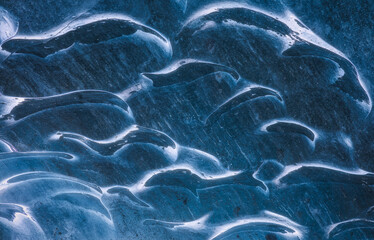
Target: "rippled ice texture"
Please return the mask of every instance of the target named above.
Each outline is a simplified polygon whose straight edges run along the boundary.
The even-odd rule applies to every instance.
[[[373,6],[365,1],[343,1],[346,5],[317,1],[282,1],[148,0],[52,0],[14,1],[0,0],[0,215],[0,239],[263,239],[268,240],[295,239],[374,239],[374,172],[373,121],[370,77],[373,73],[369,53],[373,52],[370,40],[362,49],[364,36],[373,36]],[[360,64],[359,68],[344,54],[345,49],[333,46],[354,39],[346,49]],[[315,29],[331,41],[326,42],[304,24],[305,20],[312,23]],[[352,31],[343,31],[358,22]],[[302,21],[293,11],[301,14]],[[333,28],[324,30],[329,23]]]

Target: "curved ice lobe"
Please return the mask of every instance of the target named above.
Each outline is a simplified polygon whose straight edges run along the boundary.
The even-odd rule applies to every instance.
[[[352,185],[362,185],[360,184],[373,185],[374,183],[374,174],[370,172],[365,171],[361,169],[357,169],[353,170],[336,167],[325,164],[313,163],[305,163],[301,164],[291,165],[285,167],[282,173],[273,180],[274,183],[279,184],[286,184],[287,186],[296,184],[309,183],[321,183],[332,184],[336,183]]]
[[[268,211],[263,211],[257,215],[246,216],[246,217],[233,220],[229,222],[219,224],[211,222],[214,221],[211,213],[205,215],[195,220],[187,222],[176,222],[148,219],[143,222],[144,225],[151,226],[159,226],[176,231],[189,233],[193,232],[197,232],[203,235],[202,239],[216,240],[225,239],[248,239],[246,238],[255,239],[282,239],[299,240],[308,239],[308,229],[281,215]]]
[[[1,194],[0,199],[1,202],[10,202],[24,206],[28,206],[28,208],[33,215],[33,219],[37,222],[46,235],[48,239],[52,238],[56,228],[61,236],[68,238],[73,235],[85,238],[88,236],[92,238],[114,237],[114,229],[112,220],[109,212],[100,199],[102,194],[86,182],[70,177],[58,174],[48,173],[38,175],[36,171],[31,173],[24,173],[28,176],[19,175],[14,181],[6,182],[2,182],[0,189]],[[81,225],[82,221],[86,222],[84,226]],[[19,192],[25,193],[19,196]]]
[[[3,239],[47,239],[43,231],[43,230],[35,220],[32,215],[29,211],[27,207],[21,205],[10,203],[0,203],[0,237]]]
[[[18,28],[18,22],[15,18],[15,17],[11,15],[8,11],[1,7],[0,8],[0,45],[5,41],[17,34]],[[9,53],[0,47],[0,63],[6,59],[9,55]]]
[[[44,151],[42,152],[20,152],[0,153],[0,162],[5,166],[0,169],[0,182],[6,183],[6,181],[14,177],[16,177],[26,173],[33,173],[33,172],[37,175],[42,175],[41,172],[47,172],[56,173],[69,175],[68,174],[72,174],[72,169],[73,162],[77,160],[76,157],[67,153],[55,152],[50,152]]]
[[[352,219],[333,224],[333,225],[329,226],[326,231],[326,239],[342,239],[346,238],[344,236],[350,237],[348,238],[357,237],[357,239],[369,239],[372,235],[374,232],[374,221],[370,219],[355,218],[353,219]],[[362,238],[358,237],[362,236]]]
[[[88,147],[102,155],[109,156],[114,154],[123,147],[129,144],[150,144],[155,145],[162,149],[168,151],[168,149],[171,153],[173,161],[175,161],[178,155],[178,145],[166,134],[156,130],[151,129],[138,126],[133,126],[123,132],[107,140],[96,141],[78,134],[65,132],[60,132],[56,134],[56,137],[61,138],[79,141],[81,143],[88,146]]]
[[[274,90],[267,88],[259,86],[254,86],[256,87],[249,87],[245,88],[235,95],[227,100],[216,109],[216,110],[209,114],[205,121],[205,125],[210,125],[217,121],[220,117],[220,116],[229,111],[248,101],[258,98],[267,97],[275,97],[278,101],[283,102],[283,101],[280,95]]]
[[[51,136],[59,131],[73,132],[84,135],[90,138],[103,139],[107,138],[133,125],[135,121],[131,114],[129,114],[126,103],[122,101],[116,102],[126,109],[126,110],[115,105],[109,104],[106,100],[102,99],[93,101],[99,103],[84,103],[84,99],[78,100],[63,95],[54,99],[47,98],[39,101],[40,104],[36,105],[34,109],[31,108],[32,104],[19,105],[24,107],[29,106],[25,112],[31,114],[17,120],[4,118],[0,123],[3,127],[0,131],[4,141],[11,143],[14,148],[20,151],[56,150],[53,142],[49,141]],[[53,102],[55,99],[66,100],[65,104],[56,107]],[[58,151],[65,151],[69,152],[73,149],[57,150]],[[23,112],[17,112],[18,116],[23,116]],[[78,104],[70,104],[70,103],[82,102]],[[120,100],[113,97],[112,100]],[[43,110],[35,112],[33,110]],[[45,100],[45,104],[41,103]],[[28,134],[23,133],[28,132]]]
[[[168,41],[156,31],[148,27],[139,24],[133,21],[115,18],[107,18],[104,19],[86,23],[83,25],[77,25],[70,23],[67,28],[60,29],[57,33],[45,34],[50,38],[47,38],[28,36],[23,37],[17,36],[3,43],[1,47],[5,50],[12,53],[20,53],[33,54],[43,58],[62,50],[68,48],[77,43],[90,45],[91,44],[96,44],[117,38],[134,35],[138,30],[155,36],[166,43]],[[73,25],[75,27],[70,27],[69,25]]]
[[[254,219],[248,218],[250,219],[239,220],[231,224],[218,228],[217,232],[209,239],[212,240],[221,240],[226,239],[230,237],[235,237],[245,232],[247,234],[252,232],[256,233],[255,236],[262,235],[267,239],[276,239],[279,237],[284,237],[287,239],[306,239],[303,232],[293,226],[289,226],[281,221],[274,220],[265,218],[264,219],[258,218],[259,219],[254,218]]]
[[[1,186],[2,185],[18,183],[35,179],[41,179],[45,180],[50,179],[57,179],[62,180],[71,181],[75,183],[78,183],[89,186],[92,189],[101,194],[103,192],[102,191],[98,185],[78,179],[75,179],[70,176],[68,176],[52,172],[38,171],[34,171],[32,172],[26,172],[19,174],[14,175],[0,182]]]
[[[96,104],[102,104],[114,106],[124,110],[131,118],[132,114],[131,110],[126,102],[116,95],[109,92],[94,90],[86,90],[84,91],[76,91],[63,94],[46,97],[36,98],[22,98],[20,101],[18,98],[14,98],[14,101],[7,104],[11,105],[9,113],[5,112],[2,112],[2,117],[0,120],[10,120],[12,119],[16,121],[34,114],[41,112],[46,111],[53,108],[63,107],[71,105]]]
[[[176,169],[156,174],[149,179],[145,184],[146,187],[152,187],[156,186],[163,187],[176,187],[185,188],[192,192],[196,196],[198,196],[198,190],[208,189],[210,188],[221,187],[229,185],[240,185],[252,187],[258,187],[265,191],[266,187],[259,181],[253,178],[252,175],[247,172],[237,173],[231,176],[219,175],[215,177],[214,176],[208,177],[199,176],[193,173],[187,169]]]
[[[202,7],[194,13],[187,19],[178,35],[187,37],[186,41],[191,37],[190,34],[196,35],[200,31],[208,29],[212,30],[220,26],[244,28],[253,28],[262,29],[266,32],[273,32],[281,37],[285,37],[288,43],[280,48],[286,50],[295,43],[302,42],[314,44],[345,58],[344,54],[327,43],[315,34],[306,26],[288,9],[279,1],[275,0],[264,3],[260,3],[253,1],[219,2]],[[177,36],[177,43],[179,41]]]
[[[297,240],[307,239],[308,233],[307,228],[293,221],[288,218],[270,211],[263,211],[257,215],[248,216],[244,218],[237,219],[223,224],[211,224],[212,217],[208,214],[200,218],[190,222],[168,222],[156,220],[148,220],[144,221],[144,224],[149,225],[158,225],[176,230],[182,230],[197,231],[206,233],[209,235],[207,239],[212,240],[228,239],[244,237],[252,236],[251,233],[254,233],[253,237],[257,237],[261,236],[265,239],[278,239],[276,236],[287,239],[299,239]]]
[[[90,211],[96,212],[104,216],[109,220],[111,220],[111,217],[109,212],[103,204],[100,199],[95,196],[89,195],[91,194],[81,193],[76,193],[72,192],[74,193],[63,193],[57,194],[51,199],[55,201],[66,202],[72,204],[78,205],[79,206]]]
[[[358,73],[356,68],[350,60],[345,57],[340,55],[325,48],[315,45],[312,43],[302,42],[298,42],[288,49],[283,52],[283,56],[296,57],[305,57],[309,56],[312,57],[329,59],[332,61],[336,62],[343,71],[343,76],[338,76],[338,79],[332,85],[338,88],[349,95],[354,99],[365,104],[366,108],[371,109],[371,101],[368,93],[361,81]]]
[[[12,188],[23,188],[24,185],[31,186],[40,184],[36,182],[46,182],[46,188],[43,194],[47,195],[54,191],[63,192],[70,191],[75,184],[76,191],[85,191],[88,193],[96,195],[100,195],[102,192],[99,187],[94,184],[89,183],[79,179],[64,175],[56,173],[39,171],[34,171],[30,172],[26,172],[12,176],[2,181],[1,180],[0,189],[4,194],[1,197],[2,201],[9,201],[9,199],[15,199],[15,201],[19,201],[23,202],[34,201],[33,198],[36,197],[42,197],[30,194],[25,194],[21,196],[15,196],[10,193],[15,190]],[[28,189],[28,192],[36,192],[41,190],[35,186]],[[60,182],[60,184],[54,184]]]
[[[217,24],[222,24],[230,20],[240,24],[247,25],[253,25],[263,29],[278,32],[284,35],[289,35],[293,32],[287,25],[276,19],[270,15],[265,13],[265,11],[261,12],[257,10],[253,9],[245,8],[243,4],[243,7],[217,7],[210,11],[206,11],[207,13],[206,15],[204,10],[202,15],[197,14],[192,16],[183,27],[183,29],[178,35],[176,39],[178,41],[190,36],[194,34],[197,29],[203,29],[208,28]],[[229,4],[226,6],[230,6]]]
[[[303,135],[308,138],[311,142],[314,142],[317,137],[318,136],[316,132],[311,129],[303,124],[299,123],[295,121],[291,121],[283,120],[285,121],[279,120],[275,120],[261,127],[262,130],[268,132],[272,132],[282,134],[290,134],[294,133],[295,134],[299,134]]]
[[[2,47],[15,52],[11,54],[2,63],[0,67],[0,76],[8,81],[1,83],[4,94],[18,96],[46,96],[76,90],[93,89],[117,92],[137,83],[139,74],[143,72],[153,72],[163,67],[171,59],[172,49],[169,40],[157,31],[124,15],[116,14],[99,14],[83,18],[66,23],[48,32],[38,35],[18,35],[4,43]]]
[[[175,38],[176,43],[180,46],[182,53],[191,50],[192,45],[196,42],[190,41],[191,38],[198,37],[203,32],[208,32],[212,33],[219,28],[222,30],[226,27],[250,28],[257,29],[261,29],[267,32],[271,32],[279,34],[284,37],[288,36],[290,41],[295,37],[295,32],[286,24],[270,14],[257,8],[253,8],[243,4],[238,6],[227,4],[220,4],[216,6],[213,5],[202,10],[190,17],[182,27],[180,31]],[[203,47],[213,48],[216,41],[220,41],[218,38],[214,40],[212,34],[209,39],[212,45],[210,46],[196,46],[196,49],[201,49]]]
[[[151,73],[143,73],[142,75],[152,80],[154,87],[160,87],[187,82],[191,82],[209,74],[220,72],[225,72],[230,74],[235,80],[239,80],[240,76],[235,70],[229,67],[223,65],[210,62],[202,61],[194,59],[183,59],[185,60],[180,60],[173,64],[157,72]]]
[[[15,17],[11,15],[8,11],[1,7],[0,8],[0,44],[14,36],[17,33],[18,29],[18,23],[15,19]]]

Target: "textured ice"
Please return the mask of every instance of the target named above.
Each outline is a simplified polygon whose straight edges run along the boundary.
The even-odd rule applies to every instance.
[[[372,105],[373,46],[363,40],[372,36],[374,4],[364,1],[337,1],[175,0],[154,1],[144,0],[66,0],[0,1],[0,239],[153,239],[212,239],[317,240],[374,239],[374,135]]]

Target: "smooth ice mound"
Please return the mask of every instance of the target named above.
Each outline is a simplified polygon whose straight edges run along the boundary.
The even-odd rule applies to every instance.
[[[118,2],[110,0],[60,1],[35,1],[27,3],[0,0],[0,239],[262,239],[267,240],[374,239],[374,168],[371,162],[372,106],[370,85],[366,86],[356,67],[348,57],[315,34],[280,1],[234,1],[202,0],[132,1]]]

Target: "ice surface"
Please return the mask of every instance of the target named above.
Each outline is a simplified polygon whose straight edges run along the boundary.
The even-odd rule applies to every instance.
[[[352,37],[361,27],[369,37],[373,35],[372,21],[360,18],[360,12],[370,16],[374,5],[361,3],[354,6],[331,5],[322,1],[264,1],[176,0],[154,1],[145,0],[23,1],[0,1],[0,239],[260,239],[269,240],[374,239],[374,158],[372,99],[372,67],[365,51],[373,52],[372,44],[362,45],[364,35]],[[337,26],[346,22],[337,12],[350,13],[353,33],[342,33]],[[354,45],[359,40],[361,48],[343,47],[339,38]],[[326,39],[324,28],[333,23],[333,28]],[[319,16],[321,8],[328,18]]]

